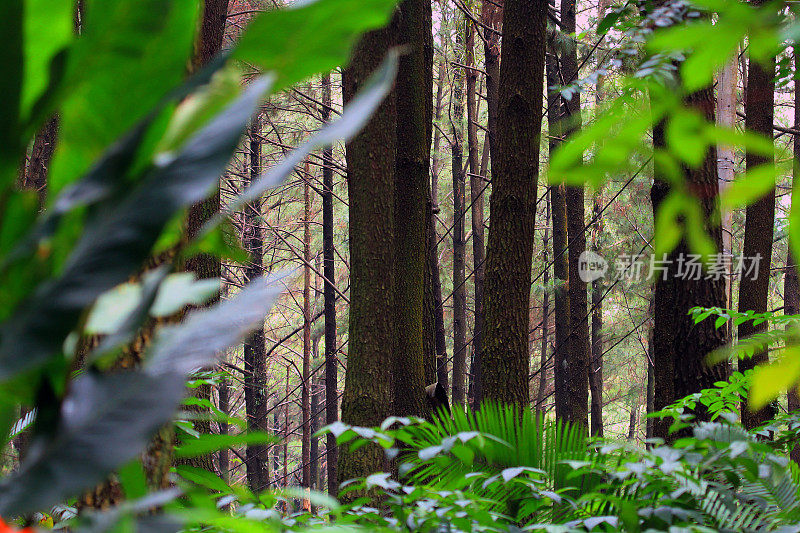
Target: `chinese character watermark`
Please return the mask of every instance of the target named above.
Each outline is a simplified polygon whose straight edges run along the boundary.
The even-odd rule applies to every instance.
[[[702,280],[718,280],[730,277],[737,277],[755,280],[758,278],[762,258],[760,254],[750,257],[741,256],[736,258],[728,253],[717,253],[710,256],[707,262],[703,263],[701,255],[680,253],[670,256],[664,253],[661,257],[630,254],[624,254],[615,258],[610,278],[615,281],[635,282],[644,279],[676,279],[697,281]],[[609,270],[609,261],[592,251],[585,251],[579,257],[578,274],[581,281],[588,283],[605,277]]]

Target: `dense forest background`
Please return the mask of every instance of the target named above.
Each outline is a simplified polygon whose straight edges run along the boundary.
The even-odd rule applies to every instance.
[[[797,464],[800,285],[794,258],[800,251],[800,205],[792,196],[800,149],[795,44],[799,27],[793,2],[504,0],[324,0],[290,3],[243,0],[129,2],[13,0],[0,10],[9,45],[0,58],[9,75],[0,144],[0,296],[0,431],[4,432],[0,516],[20,526],[105,530],[201,530],[252,531],[339,527],[396,530],[799,530],[800,474]]]

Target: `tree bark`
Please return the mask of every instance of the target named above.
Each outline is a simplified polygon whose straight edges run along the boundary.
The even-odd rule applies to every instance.
[[[602,330],[603,326],[603,297],[605,290],[605,285],[601,279],[597,279],[592,282],[592,308],[591,331],[591,356],[589,370],[589,384],[591,395],[591,410],[590,431],[593,436],[603,437],[603,426],[603,351],[604,347]],[[600,244],[603,228],[603,223],[600,217],[602,206],[602,198],[599,190],[594,195],[593,218],[597,219],[593,230],[592,251],[599,255],[601,249]]]
[[[570,352],[570,326],[569,271],[567,247],[567,226],[565,189],[563,185],[553,185],[549,189],[552,218],[553,235],[552,239],[553,261],[553,270],[555,286],[554,302],[555,342],[553,353],[555,409],[557,419],[563,420],[567,419],[569,398],[565,377],[565,373],[568,363],[567,359]],[[549,143],[549,151],[551,156],[562,142],[561,122],[563,113],[562,98],[557,90],[549,89],[547,95],[547,110]],[[560,86],[560,75],[553,33],[548,39],[546,60],[547,84],[549,88]]]
[[[244,344],[244,380],[245,408],[248,427],[255,430],[264,431],[268,429],[267,373],[266,360],[265,334],[263,324],[247,337]],[[262,204],[260,199],[247,204],[244,209],[243,218],[243,242],[245,250],[250,257],[243,274],[248,281],[252,281],[264,275],[263,261],[264,231],[262,223]],[[245,458],[248,486],[255,494],[264,490],[269,486],[268,446],[261,444],[246,445]],[[246,187],[261,174],[261,124],[259,116],[253,118],[249,143],[249,178]]]
[[[473,262],[474,302],[474,320],[472,346],[472,369],[469,389],[472,393],[473,401],[475,393],[475,368],[480,366],[482,329],[483,325],[482,299],[485,255],[484,208],[483,192],[485,188],[480,166],[477,129],[478,111],[478,104],[476,92],[477,86],[477,71],[473,68],[466,68],[466,74],[467,130],[470,194]],[[466,44],[466,55],[465,64],[469,67],[475,65],[475,25],[470,22]]]
[[[323,150],[323,191],[322,198],[323,220],[323,267],[325,279],[323,293],[324,302],[325,340],[325,420],[328,425],[338,421],[338,397],[337,384],[338,376],[336,344],[337,340],[336,327],[334,241],[333,184],[333,155],[331,146],[326,146]],[[338,493],[337,465],[338,449],[335,436],[329,432],[326,436],[327,487],[328,493],[335,498]],[[329,72],[323,76],[322,120],[326,123],[330,120],[331,108],[331,78]]]
[[[205,0],[199,34],[195,42],[195,47],[190,70],[195,72],[210,62],[215,55],[221,49],[224,33],[229,0]],[[192,206],[189,210],[187,221],[186,234],[190,239],[197,235],[206,222],[218,213],[220,208],[220,194],[218,188],[209,198]],[[193,272],[201,279],[221,278],[221,267],[219,258],[211,254],[201,253],[186,260],[184,267],[186,271]],[[187,462],[193,466],[200,467],[214,472],[211,454],[187,459]],[[211,390],[209,385],[203,385],[193,390],[193,394],[200,399],[211,400]],[[196,420],[194,428],[202,434],[211,434],[210,422],[206,420]]]
[[[463,160],[463,131],[464,109],[463,103],[464,83],[463,67],[455,66],[453,73],[453,82],[451,94],[451,131],[452,135],[451,154],[451,169],[453,184],[453,311],[453,333],[454,337],[452,372],[452,391],[451,396],[453,404],[464,404],[466,395],[466,305],[465,260],[466,243],[465,238],[465,178]],[[464,46],[464,29],[456,28],[456,48],[459,49]],[[458,22],[466,27],[466,16]]]
[[[484,285],[485,328],[483,342],[482,379],[485,398],[527,408],[529,401],[529,358],[528,349],[531,270],[538,176],[539,146],[541,119],[547,1],[508,0],[504,5],[503,46],[500,70],[497,127],[497,150],[493,150],[493,190],[490,202],[490,224]]]
[[[545,289],[542,304],[542,320],[541,329],[542,335],[540,353],[539,378],[535,408],[543,416],[545,412],[544,405],[547,378],[548,356],[547,358],[549,333],[550,293]],[[545,201],[546,205],[545,225],[543,239],[543,263],[546,264],[543,276],[543,283],[546,288],[550,280],[549,275],[549,261],[548,257],[550,210],[550,202],[548,197]]]
[[[566,201],[568,236],[568,258],[570,275],[569,282],[571,325],[570,331],[571,341],[567,359],[568,367],[565,372],[567,391],[569,398],[567,420],[588,428],[589,382],[588,378],[590,353],[587,304],[587,285],[578,274],[580,257],[586,251],[584,190],[583,186],[566,186]],[[576,91],[572,97],[564,102],[565,116],[564,136],[568,137],[579,130],[581,126],[580,94]],[[565,83],[570,84],[578,80],[577,43],[570,38],[569,46],[562,59],[562,76]],[[561,0],[561,20],[564,32],[572,36],[576,30],[576,0]]]
[[[395,322],[394,371],[394,414],[425,416],[428,410],[424,392],[425,382],[423,355],[423,308],[425,287],[427,206],[430,195],[429,181],[432,126],[432,78],[433,50],[431,5],[429,0],[405,0],[400,4],[399,43],[407,48],[407,53],[401,57],[396,85],[396,100],[397,116],[404,118],[397,121],[397,146],[394,178],[395,276],[394,312]]]
[[[303,284],[303,349],[301,399],[302,434],[301,447],[302,485],[307,490],[311,488],[311,384],[310,380],[311,354],[311,296],[310,292],[311,272],[311,252],[310,248],[311,238],[310,224],[311,212],[311,191],[309,183],[310,177],[308,160],[306,158],[304,172],[304,207],[303,230],[304,269]],[[303,498],[303,511],[310,511],[310,502],[308,498]]]
[[[695,306],[710,307],[723,307],[725,303],[725,279],[683,279],[678,272],[678,257],[685,257],[691,252],[684,238],[666,258],[668,265],[665,272],[658,272],[655,280],[653,348],[654,398],[653,407],[657,411],[688,395],[713,386],[713,382],[727,378],[726,365],[720,364],[709,367],[705,362],[707,354],[725,344],[725,334],[714,327],[713,321],[707,320],[695,325],[687,310]],[[703,213],[705,230],[719,251],[722,243],[720,228],[708,222],[717,205],[718,188],[716,148],[711,146],[699,168],[683,168],[685,182],[694,193]],[[701,113],[710,123],[714,121],[715,99],[711,88],[705,88],[689,96],[685,104]],[[655,180],[650,194],[655,214],[669,192],[669,186],[661,166],[656,162],[654,166]],[[652,435],[665,439],[672,438],[668,434],[670,422],[666,420],[655,420]],[[665,149],[664,124],[660,123],[653,128],[653,141],[655,149]],[[706,420],[709,414],[702,408],[698,408],[695,414],[698,420]]]
[[[784,315],[795,315],[800,314],[800,281],[798,277],[798,266],[790,245],[786,265],[784,281]],[[800,185],[798,178],[800,171],[800,135],[794,134],[793,139],[793,162],[791,202],[800,201],[795,195],[795,186]],[[787,407],[789,412],[795,412],[800,410],[800,396],[796,387],[788,391]],[[795,79],[794,90],[794,124],[796,128],[800,122],[800,100],[799,81]],[[800,446],[796,446],[791,450],[790,455],[793,461],[800,464]],[[794,56],[795,69],[800,68],[799,46],[794,46],[793,52]]]
[[[746,261],[759,257],[757,271],[749,275],[742,272],[739,289],[739,312],[752,311],[759,313],[767,312],[775,214],[775,191],[774,186],[769,192],[747,207],[742,258]],[[774,112],[775,60],[772,55],[764,64],[750,59],[748,63],[748,82],[745,92],[745,128],[749,131],[763,136],[771,141]],[[754,412],[744,405],[742,409],[742,424],[750,430],[774,418],[777,411],[775,403]],[[739,370],[744,372],[770,360],[765,350],[755,353],[750,359],[739,359]],[[746,167],[748,171],[763,165],[774,165],[773,157],[746,152]],[[751,320],[739,325],[738,332],[740,340],[766,330],[766,322],[755,326]],[[760,6],[761,0],[752,3]]]
[[[391,92],[378,108],[369,122],[346,146],[350,223],[349,232],[351,257],[350,280],[349,350],[342,403],[342,421],[348,424],[374,427],[391,414],[393,399],[393,367],[392,348],[396,334],[393,313],[394,269],[394,177],[396,142],[396,99]],[[394,27],[390,27],[365,34],[355,48],[350,64],[343,72],[343,91],[345,103],[353,98],[372,72],[378,68],[386,52],[394,43]],[[341,482],[384,469],[384,453],[376,446],[366,446],[351,454],[344,448],[340,449],[338,478]]]

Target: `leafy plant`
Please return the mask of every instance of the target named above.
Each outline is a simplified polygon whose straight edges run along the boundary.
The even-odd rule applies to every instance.
[[[187,304],[203,302],[216,287],[170,273],[170,260],[130,282],[153,253],[171,248],[171,257],[187,257],[198,250],[169,232],[189,207],[214,191],[251,115],[269,92],[342,63],[360,32],[385,24],[394,1],[319,0],[262,15],[246,32],[240,45],[182,83],[183,70],[191,53],[199,2],[87,2],[81,38],[72,37],[72,2],[60,1],[49,7],[35,0],[14,1],[4,8],[4,25],[8,25],[8,46],[0,57],[8,89],[0,133],[5,141],[0,159],[0,291],[5,305],[0,313],[0,431],[6,440],[32,423],[33,437],[21,469],[0,481],[0,515],[9,517],[46,509],[81,493],[118,469],[131,502],[96,518],[95,525],[103,530],[129,515],[169,503],[181,492],[176,490],[148,495],[130,463],[144,448],[153,434],[173,417],[191,373],[214,362],[216,355],[238,342],[262,320],[279,291],[286,273],[254,280],[229,300],[189,314],[182,324],[160,328],[140,367],[106,374],[103,370],[151,316],[163,316]],[[341,116],[251,185],[229,208],[234,209],[282,182],[310,151],[356,133],[391,87],[398,59],[393,53]],[[56,109],[61,121],[58,148],[53,163],[47,209],[40,216],[30,194],[14,190],[17,164],[37,127]],[[265,435],[252,433],[228,437],[208,436],[187,442],[176,451],[183,456],[206,452],[238,442],[264,441]],[[86,333],[104,333],[103,341],[87,356],[87,369],[77,368],[77,338]],[[239,65],[228,56],[261,67],[265,72],[243,89],[238,85]],[[17,404],[35,405],[35,413],[11,430]],[[207,224],[199,238],[208,238],[225,218],[223,213]],[[330,24],[326,15],[337,11],[336,24]],[[108,305],[120,312],[109,317]]]

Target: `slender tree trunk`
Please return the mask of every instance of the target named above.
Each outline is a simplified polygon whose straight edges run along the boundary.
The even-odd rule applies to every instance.
[[[446,391],[448,387],[448,376],[446,342],[443,308],[443,303],[440,274],[438,247],[437,243],[438,239],[435,229],[436,220],[435,215],[438,210],[433,201],[429,201],[427,214],[428,218],[426,226],[427,258],[427,265],[426,269],[429,288],[425,295],[429,301],[425,305],[429,316],[426,327],[433,330],[428,351],[434,362],[426,364],[426,384],[439,383]]]
[[[229,0],[205,0],[199,34],[195,42],[195,48],[190,71],[195,72],[210,62],[222,46]],[[197,235],[206,222],[218,213],[220,208],[220,193],[218,189],[209,198],[192,206],[189,210],[187,219],[186,234],[190,239]],[[186,260],[184,267],[186,271],[193,272],[201,279],[221,279],[221,267],[219,258],[211,254],[201,253]],[[187,459],[188,464],[214,472],[211,454]],[[209,385],[203,385],[193,390],[193,394],[198,398],[211,401],[211,389]],[[195,429],[203,434],[211,433],[210,421],[201,419],[194,422]]]
[[[743,250],[742,257],[747,262],[758,258],[757,270],[748,274],[743,271],[740,278],[739,307],[740,312],[751,311],[762,313],[767,311],[775,215],[775,191],[773,187],[769,192],[747,207]],[[751,132],[760,134],[771,141],[774,111],[775,69],[775,59],[773,55],[764,64],[751,59],[748,63],[748,82],[745,93],[745,128]],[[752,429],[774,418],[777,410],[776,405],[770,404],[754,413],[745,406],[742,410],[742,423],[747,429]],[[743,372],[770,360],[765,350],[754,354],[750,359],[739,359],[739,370]],[[774,164],[773,157],[747,152],[746,157],[746,169],[750,171],[759,166]],[[739,324],[738,333],[741,339],[766,330],[766,322],[755,326],[751,320]],[[753,4],[763,3],[758,1]]]
[[[602,304],[605,287],[604,281],[600,278],[592,281],[592,308],[591,331],[591,355],[589,371],[589,384],[591,395],[591,418],[590,429],[593,436],[603,437],[603,339],[603,309]],[[602,207],[602,199],[600,191],[596,191],[594,198],[593,218],[598,218],[593,229],[592,251],[599,255],[601,249],[600,244],[603,228],[603,224],[600,214]]]
[[[591,406],[590,431],[592,435],[602,437],[604,432],[603,421],[603,353],[604,349],[603,334],[603,298],[605,291],[605,285],[602,279],[597,279],[592,282],[592,293],[591,346],[589,376],[589,384],[591,396]],[[600,256],[602,237],[604,226],[601,216],[603,206],[601,190],[597,190],[594,195],[593,208],[593,219],[596,220],[592,236],[592,251]],[[599,113],[604,97],[604,76],[598,76],[596,84],[595,97],[596,108]],[[601,0],[598,5],[598,19],[602,20],[609,5],[608,0]],[[602,149],[602,143],[598,144],[597,150]]]
[[[395,251],[395,287],[394,315],[395,319],[394,374],[394,414],[426,416],[428,410],[424,392],[425,384],[423,352],[423,327],[426,257],[427,253],[426,240],[427,209],[430,196],[429,180],[432,119],[432,70],[433,60],[432,19],[430,0],[404,0],[400,5],[400,44],[407,46],[407,53],[401,57],[396,85],[397,115],[404,118],[397,121],[397,142],[394,191]]]
[[[789,247],[784,280],[784,315],[795,315],[800,314],[800,281],[798,277],[798,266],[790,247]],[[800,135],[794,134],[793,139],[793,165],[791,202],[800,201],[795,195],[795,186],[800,186],[800,181],[797,176],[800,172]],[[790,413],[800,410],[800,395],[797,388],[789,389],[787,406]],[[796,129],[800,123],[800,98],[799,81],[795,79],[794,94],[794,125]],[[796,462],[800,462],[800,446],[795,446],[790,453],[791,458]],[[793,48],[795,69],[800,67],[799,46]]]
[[[655,370],[653,362],[654,360],[654,326],[653,322],[654,314],[655,292],[654,288],[649,299],[648,312],[648,331],[647,364],[647,374],[646,407],[648,414],[655,412]],[[646,438],[650,439],[654,437],[655,423],[655,419],[648,418],[646,424]]]
[[[478,114],[477,87],[477,71],[472,68],[466,68],[466,96],[468,125],[467,129],[471,214],[473,261],[474,301],[474,321],[472,345],[472,369],[469,388],[472,393],[474,402],[475,376],[474,369],[480,366],[482,328],[483,324],[482,299],[484,271],[485,247],[484,224],[484,203],[483,199],[484,181],[480,166],[477,127]],[[466,46],[465,65],[470,66],[475,66],[475,25],[469,22]]]
[[[440,48],[442,51],[442,57],[437,66],[437,85],[434,115],[435,123],[440,124],[443,105],[443,89],[447,80],[446,54],[444,52],[449,36],[447,29],[447,22],[444,11],[444,7],[442,6],[440,27],[439,31],[440,39]],[[431,196],[435,210],[438,212],[438,175],[441,168],[440,145],[442,135],[438,128],[432,132],[433,136],[432,162],[431,173]]]
[[[342,407],[342,419],[345,423],[362,426],[375,426],[391,414],[393,399],[393,363],[392,350],[396,333],[393,316],[394,272],[394,178],[396,139],[396,103],[394,95],[390,93],[361,132],[346,145],[348,176],[351,294],[349,324],[349,350]],[[371,73],[378,68],[386,52],[395,43],[393,22],[389,27],[365,34],[355,48],[350,65],[343,72],[343,92],[346,103],[352,99]],[[340,482],[367,475],[384,468],[384,453],[376,446],[367,446],[349,454],[344,447],[340,450],[338,478]]]
[[[304,267],[303,288],[303,312],[304,318],[303,341],[302,383],[301,392],[302,440],[301,444],[302,478],[302,485],[307,490],[311,488],[311,384],[310,380],[311,354],[311,296],[310,292],[311,272],[311,252],[310,248],[311,236],[310,228],[311,208],[311,195],[308,159],[306,158],[304,176],[304,208],[303,231]],[[303,498],[303,510],[310,511],[310,502],[308,498]]]
[[[737,119],[736,115],[737,95],[737,71],[738,63],[737,59],[732,59],[722,69],[718,78],[717,121],[720,126],[734,129]],[[719,189],[721,194],[732,183],[735,177],[735,151],[733,147],[724,145],[718,145],[718,169]],[[725,210],[722,214],[722,252],[732,255],[732,233],[733,213]],[[732,307],[732,293],[731,266],[728,265],[728,275],[725,280],[726,309]],[[732,339],[732,328],[730,322],[722,326],[729,343]]]
[[[571,330],[570,326],[569,273],[567,247],[567,229],[565,189],[563,185],[554,185],[549,188],[552,216],[553,234],[552,241],[555,290],[554,298],[555,344],[553,354],[555,410],[557,419],[567,420],[569,399],[565,378],[565,370],[568,363],[567,358],[570,351]],[[547,110],[549,141],[549,151],[551,155],[561,143],[562,98],[557,90],[549,90]],[[547,69],[547,87],[556,87],[560,85],[560,77],[554,35],[549,37],[546,57]]]
[[[465,403],[466,387],[466,305],[465,268],[465,178],[463,160],[463,131],[464,109],[463,103],[464,77],[463,68],[456,66],[453,72],[453,82],[451,96],[451,131],[452,135],[451,154],[451,169],[453,184],[453,331],[454,337],[452,383],[452,403],[457,404]],[[459,52],[464,45],[463,28],[459,27],[456,34],[456,48]],[[466,16],[459,21],[459,25],[466,25]]]
[[[547,372],[549,329],[550,295],[549,291],[545,289],[542,305],[542,322],[541,329],[542,333],[540,354],[539,379],[535,407],[542,415],[545,412],[544,405],[547,377]],[[545,226],[543,238],[543,263],[546,265],[544,270],[543,281],[544,286],[547,287],[549,282],[549,262],[548,255],[549,235],[550,213],[550,202],[548,197],[545,201],[546,205]]]
[[[501,27],[503,23],[503,0],[483,0],[481,8],[481,21],[483,28],[489,28],[484,30],[484,66],[486,74],[487,107],[488,115],[487,133],[489,141],[491,155],[492,169],[495,170],[495,161],[498,161],[497,130],[498,105],[499,101],[500,61],[500,43]]]
[[[324,385],[324,377],[318,379],[316,384],[312,387],[311,400],[311,425],[310,430],[311,434],[310,451],[310,489],[315,490],[320,490],[320,467],[319,438],[314,435],[320,428],[319,420],[320,402]]]
[[[323,220],[323,267],[325,279],[323,294],[324,302],[325,338],[325,399],[326,425],[338,421],[338,396],[337,385],[338,375],[336,345],[337,340],[336,327],[334,242],[333,183],[333,155],[331,146],[326,146],[323,150],[323,193],[322,198]],[[338,493],[337,467],[338,449],[335,436],[330,432],[326,437],[326,448],[328,493],[335,497]],[[331,83],[330,72],[323,75],[323,98],[322,117],[324,122],[329,122],[331,111]]]
[[[430,197],[428,201],[426,231],[427,254],[426,259],[426,288],[425,299],[426,319],[425,323],[427,348],[425,348],[426,358],[425,369],[426,385],[438,382],[447,391],[449,382],[448,375],[445,332],[438,248],[438,236],[436,230],[436,215],[439,211],[438,194],[438,176],[441,166],[440,150],[441,132],[437,127],[433,132],[433,142],[430,187]],[[446,80],[446,66],[444,56],[439,62],[437,68],[438,76],[434,115],[435,124],[440,122],[443,103],[443,90]],[[444,50],[448,35],[445,13],[442,9],[439,33],[441,42],[440,47]]]
[[[230,413],[230,387],[227,379],[223,378],[219,384],[218,393],[218,407],[221,413],[228,416]],[[226,483],[230,477],[230,453],[228,448],[224,448],[218,451],[218,461],[220,476]],[[229,424],[222,420],[219,424],[219,435],[229,435]],[[269,451],[267,451],[267,467],[269,459]]]
[[[267,418],[268,414],[265,334],[263,324],[247,337],[244,344],[244,365],[245,369],[244,384],[246,418],[250,428],[263,431],[268,429]],[[264,230],[262,224],[262,204],[257,200],[245,205],[243,221],[243,234],[244,246],[250,257],[245,269],[245,276],[248,281],[253,281],[263,275]],[[269,485],[268,446],[261,444],[247,445],[245,453],[248,487],[257,493],[266,489]],[[249,146],[249,183],[257,178],[261,172],[261,133],[260,120],[257,115],[252,122]]]
[[[578,275],[580,258],[586,249],[584,191],[583,186],[566,186],[566,200],[568,235],[568,257],[570,276],[569,282],[571,325],[570,334],[571,338],[569,354],[567,360],[569,365],[565,372],[569,398],[567,420],[588,427],[589,384],[588,379],[590,353],[587,304],[587,283]],[[564,101],[565,117],[564,133],[566,138],[581,128],[580,95],[577,91],[571,99]],[[571,37],[567,48],[562,59],[562,76],[565,83],[574,83],[578,78],[577,44]],[[565,33],[572,35],[576,30],[576,0],[561,0],[561,19]]]
[[[484,51],[484,67],[486,74],[487,123],[486,140],[489,148],[491,167],[493,176],[499,150],[497,144],[497,123],[498,101],[499,97],[498,86],[500,74],[500,40],[503,12],[503,0],[483,0],[481,7],[481,24],[484,29],[483,33]],[[479,356],[473,363],[473,408],[477,409],[484,398],[483,371],[483,338],[485,330],[485,314],[484,293],[486,264],[484,250],[484,259],[481,271],[481,302],[480,309],[476,309],[476,323],[480,324],[479,334],[477,347]],[[489,173],[487,166],[481,174],[486,177]]]
[[[285,368],[284,408],[283,425],[283,479],[282,486],[286,488],[289,484],[289,475],[288,464],[289,462],[288,447],[290,435],[289,411],[290,403],[289,397],[290,393],[290,365],[287,364]],[[284,502],[284,511],[288,511],[288,502]]]
[[[482,365],[482,379],[483,391],[486,398],[527,408],[529,401],[529,301],[538,176],[538,169],[546,32],[547,0],[507,0],[504,7],[503,39],[505,43],[500,69],[497,126],[497,150],[493,150],[493,188],[490,204],[490,224],[484,285],[484,308],[485,314]]]

